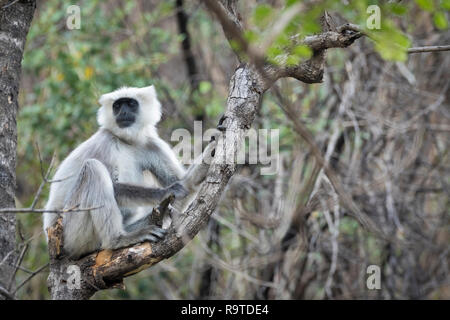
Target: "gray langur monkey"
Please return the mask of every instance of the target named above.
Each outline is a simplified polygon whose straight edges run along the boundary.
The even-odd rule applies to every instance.
[[[186,172],[167,143],[160,138],[155,127],[161,117],[161,106],[153,86],[141,88],[133,88],[125,87],[101,96],[99,102],[101,106],[96,117],[100,127],[95,134],[76,148],[60,165],[53,178],[46,210],[66,210],[77,206],[81,208],[99,208],[94,210],[63,213],[64,250],[70,257],[75,258],[100,249],[114,249],[145,241],[156,242],[164,237],[166,230],[150,223],[149,216],[154,208],[164,198],[172,194],[176,197],[174,205],[180,213],[189,204],[200,184],[204,179],[209,168],[209,161],[204,157],[211,157],[215,147],[215,142],[210,143],[204,152],[200,161],[196,160]],[[44,231],[54,224],[58,214],[44,213]]]

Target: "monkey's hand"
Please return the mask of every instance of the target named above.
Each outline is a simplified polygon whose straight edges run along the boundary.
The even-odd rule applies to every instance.
[[[201,156],[195,160],[186,173],[186,174],[182,181],[183,185],[187,187],[190,192],[193,192],[197,190],[199,185],[205,180],[208,171],[212,160],[214,156],[216,145],[217,147],[217,140],[212,140],[205,149]]]
[[[217,127],[218,130],[222,132],[226,131],[226,126],[224,125],[224,121],[228,118],[224,113],[219,120]]]
[[[149,241],[154,243],[160,241],[164,239],[167,233],[167,230],[161,228],[161,227],[154,225],[150,225],[144,229],[144,233],[142,236],[142,242],[145,241]]]
[[[205,149],[202,156],[203,158],[202,162],[209,166],[212,160],[212,159],[215,155],[215,150],[217,146],[217,143],[218,139],[214,138],[215,139],[211,139],[210,143],[208,145]]]
[[[176,182],[166,188],[166,191],[167,195],[173,194],[176,197],[174,198],[180,199],[185,198],[189,193],[187,189],[180,183],[178,182]]]

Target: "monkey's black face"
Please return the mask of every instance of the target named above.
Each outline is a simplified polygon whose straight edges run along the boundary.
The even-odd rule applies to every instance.
[[[137,100],[130,98],[120,98],[113,103],[113,113],[115,117],[117,125],[121,128],[125,128],[131,126],[136,120],[137,115],[139,107],[139,104]]]

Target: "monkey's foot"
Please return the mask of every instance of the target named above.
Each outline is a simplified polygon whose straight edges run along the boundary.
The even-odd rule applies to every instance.
[[[143,238],[142,242],[145,241],[149,241],[153,243],[163,240],[167,234],[167,230],[162,228],[155,225],[151,225],[153,226],[149,226],[148,230],[148,234],[145,234],[141,237]]]

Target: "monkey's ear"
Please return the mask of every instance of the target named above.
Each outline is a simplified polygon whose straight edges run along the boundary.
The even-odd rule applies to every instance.
[[[157,96],[156,90],[154,86],[155,85],[150,85],[150,86],[142,88],[145,92],[147,94],[152,96],[156,98]]]
[[[138,93],[137,94],[141,101],[148,103],[153,103],[156,98],[157,100],[157,96],[155,88],[152,84],[151,86],[145,87],[138,89]]]
[[[108,103],[111,103],[111,105],[113,100],[112,93],[106,93],[108,94],[104,94],[99,98],[98,103],[102,106],[108,105]]]

